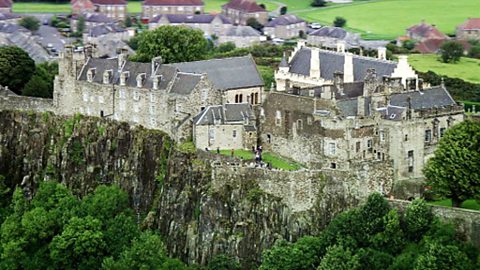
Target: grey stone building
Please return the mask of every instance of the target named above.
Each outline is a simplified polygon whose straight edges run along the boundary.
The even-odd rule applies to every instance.
[[[257,145],[257,132],[255,115],[252,106],[246,103],[229,104],[210,106],[208,107],[193,119],[193,141],[198,149],[250,149]]]
[[[314,168],[347,170],[359,162],[367,161],[392,163],[396,179],[421,178],[423,168],[446,129],[464,119],[464,110],[452,98],[444,86],[431,87],[423,84],[409,68],[405,58],[399,58],[405,63],[397,63],[380,59],[354,56],[336,52],[331,52],[305,47],[302,43],[288,62],[285,57],[276,75],[277,90],[269,94],[260,113],[261,139],[265,148],[282,155],[293,158]]]
[[[360,46],[360,35],[358,34],[349,32],[342,28],[338,27],[329,26],[325,26],[312,32],[308,34],[308,38],[307,39],[308,43],[314,45],[329,48],[336,48],[339,42],[343,42],[347,50],[351,48]]]
[[[456,32],[456,38],[460,40],[480,40],[480,18],[470,18],[462,24],[457,27]]]
[[[305,21],[294,15],[287,14],[278,17],[274,19],[266,24],[263,30],[265,35],[269,36],[272,38],[278,38],[287,39],[299,37],[302,33],[306,34],[307,30],[307,26]]]
[[[238,26],[233,26],[228,29],[223,35],[218,36],[217,42],[220,44],[227,43],[229,42],[234,43],[237,48],[242,48],[249,47],[253,45],[259,44],[267,40],[266,36],[261,35],[260,32],[249,26],[236,25]]]
[[[154,29],[158,27],[166,25],[179,26],[187,26],[193,28],[202,30],[206,36],[210,36],[214,35],[219,36],[223,35],[233,26],[230,20],[224,16],[220,14],[216,15],[206,14],[197,14],[193,15],[177,14],[165,14],[153,17],[149,22],[149,29]]]
[[[268,12],[263,8],[258,5],[255,0],[231,0],[226,4],[222,6],[222,14],[231,20],[235,24],[246,25],[249,18],[255,18],[260,24],[265,25],[268,21]]]
[[[200,14],[204,12],[204,4],[202,0],[145,0],[142,4],[142,18],[145,20],[150,20],[159,15],[166,14],[183,14],[187,15]]]
[[[115,24],[118,22],[114,19],[109,17],[104,14],[98,13],[81,13],[83,14],[73,15],[70,21],[71,30],[72,32],[76,32],[77,30],[78,24],[80,17],[84,17],[85,27],[84,32],[88,32],[95,27],[107,24],[110,25]]]

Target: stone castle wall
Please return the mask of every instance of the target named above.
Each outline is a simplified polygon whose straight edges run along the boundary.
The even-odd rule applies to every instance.
[[[55,108],[54,104],[53,99],[18,96],[8,95],[10,96],[0,96],[0,110],[21,110],[39,112],[47,112],[45,111],[55,112]]]

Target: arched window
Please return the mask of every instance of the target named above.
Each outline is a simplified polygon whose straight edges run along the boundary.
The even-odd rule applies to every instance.
[[[243,94],[240,94],[239,97],[239,102],[237,103],[243,103]]]

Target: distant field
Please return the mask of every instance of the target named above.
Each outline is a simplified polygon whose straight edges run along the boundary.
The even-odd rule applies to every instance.
[[[464,21],[469,17],[479,17],[480,0],[378,0],[374,1],[358,1],[351,4],[339,5],[296,13],[300,16],[308,20],[315,21],[331,25],[336,16],[340,16],[346,18],[348,28],[356,31],[362,33],[365,38],[372,38],[395,39],[396,37],[405,33],[405,29],[412,25],[419,23],[423,18],[427,22],[438,26],[441,31],[450,34],[454,32],[456,26]],[[280,0],[280,2],[288,2],[285,0]]]
[[[425,55],[415,54],[409,56],[409,63],[416,69],[420,71],[425,72],[430,70],[440,75],[443,75],[454,78],[458,78],[474,83],[480,83],[480,60],[476,59],[466,58],[462,58],[461,61],[455,64],[446,64],[438,61],[438,55]]]

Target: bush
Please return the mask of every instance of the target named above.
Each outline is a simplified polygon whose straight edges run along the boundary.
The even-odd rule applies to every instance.
[[[19,25],[20,25],[31,31],[36,31],[38,30],[40,26],[40,22],[39,21],[36,17],[31,16],[27,16],[25,17],[24,17],[20,20]]]
[[[441,58],[444,63],[454,63],[458,62],[463,54],[464,49],[462,45],[461,44],[454,41],[448,41],[443,44],[442,45],[440,50],[441,52]]]
[[[345,26],[347,22],[346,19],[345,19],[342,17],[336,17],[333,23],[335,27],[343,27]]]
[[[468,54],[469,57],[476,58],[480,59],[480,44],[476,44],[478,45],[473,45],[470,50]]]
[[[311,6],[314,7],[324,7],[326,5],[326,1],[324,0],[314,0],[311,2]]]
[[[246,25],[251,27],[259,31],[261,31],[263,29],[263,25],[259,22],[258,21],[256,18],[250,17],[252,18],[247,19],[246,24]]]

